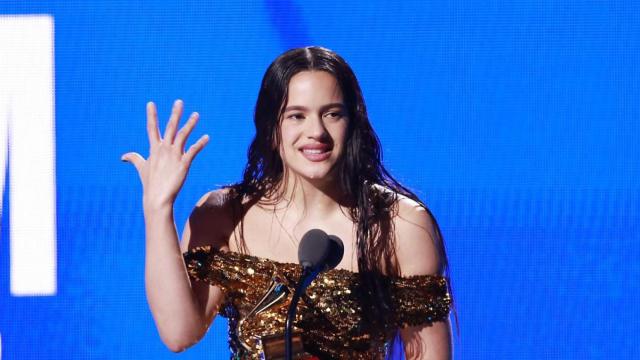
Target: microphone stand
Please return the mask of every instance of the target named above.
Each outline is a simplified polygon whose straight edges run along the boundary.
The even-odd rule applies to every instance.
[[[292,297],[288,310],[285,325],[285,360],[292,360],[292,324],[295,318],[298,302],[304,291],[307,287],[319,273],[320,271],[312,269],[308,267],[304,267],[297,287],[296,288]]]
[[[298,303],[305,290],[318,275],[322,271],[333,268],[339,263],[343,256],[344,248],[342,241],[338,237],[327,235],[324,231],[317,229],[312,229],[307,232],[301,240],[298,249],[298,255],[299,261],[302,266],[302,271],[289,306],[285,323],[285,360],[292,360],[292,329],[295,318]]]

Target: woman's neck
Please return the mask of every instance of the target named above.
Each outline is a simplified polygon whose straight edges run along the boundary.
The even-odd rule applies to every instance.
[[[326,217],[342,207],[347,206],[346,196],[342,192],[339,185],[332,181],[327,180],[323,181],[312,182],[304,178],[291,176],[285,184],[282,184],[286,186],[283,193],[283,200],[297,209],[303,210],[304,214],[309,217]]]

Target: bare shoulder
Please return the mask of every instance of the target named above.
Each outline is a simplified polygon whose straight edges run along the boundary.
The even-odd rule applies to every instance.
[[[181,247],[182,251],[186,251],[195,247],[204,246],[211,246],[224,249],[228,248],[228,235],[232,233],[234,226],[234,215],[233,194],[231,189],[224,188],[208,192],[201,197],[196,204],[185,226],[182,238]]]
[[[196,209],[201,208],[209,210],[220,210],[226,207],[230,206],[231,201],[233,196],[233,192],[231,188],[222,188],[216,190],[210,191],[204,194],[199,200],[196,205]]]
[[[420,275],[429,274],[438,274],[441,268],[440,249],[442,245],[436,223],[430,211],[425,206],[414,200],[398,194],[396,202],[397,206],[393,216],[393,221],[396,240],[396,253],[402,276]]]

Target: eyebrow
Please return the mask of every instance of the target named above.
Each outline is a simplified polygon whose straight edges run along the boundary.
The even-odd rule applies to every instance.
[[[331,103],[329,104],[323,105],[319,110],[324,111],[331,108],[338,107],[344,110],[345,106],[343,103]],[[308,110],[308,108],[304,106],[298,105],[292,105],[294,106],[289,106],[285,108],[284,112],[293,111],[297,110],[300,111],[304,111]]]

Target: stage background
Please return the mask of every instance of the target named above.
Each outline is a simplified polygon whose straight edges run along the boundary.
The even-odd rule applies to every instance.
[[[639,120],[640,8],[637,2],[537,1],[486,2],[469,0],[377,2],[321,1],[194,1],[70,1],[0,2],[0,23],[15,15],[47,15],[54,23],[57,250],[57,291],[52,296],[13,296],[10,292],[8,183],[4,190],[0,252],[0,330],[2,359],[227,359],[226,320],[218,318],[203,341],[178,356],[168,351],[158,337],[145,299],[143,282],[144,238],[140,183],[132,166],[119,161],[122,152],[137,151],[146,154],[145,102],[156,101],[164,125],[174,98],[184,99],[187,112],[198,111],[202,118],[192,138],[208,133],[212,140],[195,162],[175,206],[177,226],[181,229],[194,203],[204,192],[239,179],[253,132],[252,111],[265,67],[282,51],[302,45],[322,45],[343,54],[360,79],[372,122],[382,141],[385,163],[397,178],[416,191],[435,213],[446,239],[460,329],[455,338],[455,359],[588,359],[640,357],[640,287],[640,175]],[[13,56],[0,47],[0,58]]]

